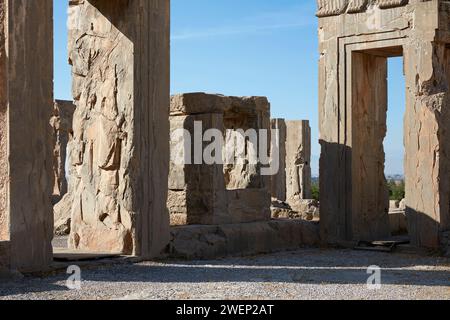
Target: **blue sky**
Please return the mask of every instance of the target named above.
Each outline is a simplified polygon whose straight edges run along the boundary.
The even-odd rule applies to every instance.
[[[272,105],[272,118],[299,119],[307,119],[311,121],[312,133],[313,173],[317,175],[320,150],[318,142],[318,62],[317,21],[314,0],[172,0],[171,79],[171,93],[198,92],[218,93],[241,96],[256,95],[267,96]],[[386,159],[386,174],[403,173],[403,140],[402,130],[404,106],[404,86],[402,78],[402,59],[393,59],[389,64],[389,94],[388,135],[385,141]],[[70,70],[67,64],[66,0],[54,0],[55,20],[55,98],[71,99],[70,88]]]

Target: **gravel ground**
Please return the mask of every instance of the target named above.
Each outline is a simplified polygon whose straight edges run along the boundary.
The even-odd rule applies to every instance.
[[[306,249],[301,251],[242,258],[232,258],[210,261],[184,261],[152,262],[103,266],[82,270],[82,285],[80,290],[68,290],[66,284],[67,274],[61,273],[43,278],[29,277],[0,284],[0,299],[201,299],[389,299],[450,299],[450,259],[414,256],[402,254],[389,254],[343,250],[330,250]],[[382,267],[381,276],[382,285],[380,289],[368,289],[366,283],[368,278],[367,267],[374,265]]]

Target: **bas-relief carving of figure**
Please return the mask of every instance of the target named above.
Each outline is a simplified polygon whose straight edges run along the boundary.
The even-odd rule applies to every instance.
[[[402,6],[408,4],[409,0],[317,0],[317,4],[318,8],[317,15],[320,17],[330,16],[335,15],[339,15],[345,13],[357,13],[365,11],[369,5],[375,5],[382,9],[392,8],[393,7]]]
[[[53,167],[53,172],[55,180],[53,192],[53,201],[56,203],[68,192],[68,178],[70,169],[67,165],[67,147],[72,138],[72,120],[75,107],[71,101],[65,101],[57,100],[54,104],[53,116],[50,120],[50,124],[53,130],[53,144],[54,148],[53,153],[54,158]]]
[[[129,166],[132,143],[132,96],[133,70],[129,60],[132,55],[132,45],[127,38],[105,18],[96,19],[84,14],[82,10],[95,10],[87,4],[70,7],[78,19],[85,23],[78,25],[70,25],[70,60],[74,77],[73,94],[77,106],[73,127],[75,140],[70,144],[71,166],[75,174],[71,176],[70,182],[73,194],[72,219],[70,246],[80,250],[85,248],[108,251],[131,253],[133,247],[132,222],[132,211],[129,194],[131,188],[127,170]],[[89,33],[79,27],[91,25],[91,21],[95,21]]]
[[[311,180],[310,157],[310,143],[311,139],[309,123],[308,121],[286,121],[287,130],[286,139],[286,197],[288,202],[296,203],[297,202],[311,197]]]
[[[303,178],[303,173],[305,165],[305,161],[304,152],[303,148],[299,148],[296,153],[295,155],[294,166],[293,181],[292,190],[294,198],[301,199],[305,198],[304,197]]]
[[[293,180],[291,181],[292,185],[292,195],[290,196],[291,200],[296,201],[310,199],[311,195],[309,190],[310,186],[310,182],[308,178],[309,173],[308,166],[303,160],[299,160],[301,161],[295,162],[294,170],[295,171],[291,173]]]

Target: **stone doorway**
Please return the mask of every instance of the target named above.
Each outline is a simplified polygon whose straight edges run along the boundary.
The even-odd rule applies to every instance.
[[[449,57],[448,14],[450,8],[447,3],[439,1],[380,1],[375,2],[361,1],[340,1],[319,1],[320,77],[319,95],[321,158],[320,163],[321,227],[322,240],[328,243],[362,239],[375,240],[389,233],[386,215],[387,199],[384,175],[384,153],[382,147],[385,131],[385,118],[378,115],[386,113],[386,58],[403,55],[405,63],[406,107],[404,126],[406,193],[406,212],[411,243],[417,247],[438,248],[445,245],[446,234],[450,228],[449,193],[449,160],[448,131],[445,124],[448,120]]]
[[[367,241],[387,239],[395,232],[397,227],[390,224],[403,222],[400,211],[393,213],[395,217],[391,216],[389,193],[385,166],[386,154],[384,145],[388,129],[387,120],[388,110],[394,106],[389,106],[388,77],[388,59],[394,57],[403,57],[403,47],[388,47],[372,50],[354,51],[352,55],[351,90],[351,137],[351,175],[352,193],[351,197],[352,215],[349,222],[352,238]],[[398,120],[399,126],[403,127],[403,116]]]

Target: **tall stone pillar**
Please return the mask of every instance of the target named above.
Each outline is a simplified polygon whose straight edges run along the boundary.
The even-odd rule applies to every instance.
[[[278,152],[279,165],[279,169],[277,173],[271,177],[271,196],[281,201],[286,201],[286,123],[284,119],[271,119],[271,128],[272,130],[271,135],[275,134],[274,130],[278,130],[278,150],[272,144],[272,149],[271,153],[272,159],[274,156],[274,152]]]
[[[53,130],[53,174],[54,178],[53,197],[53,202],[56,203],[68,192],[68,186],[67,177],[69,173],[66,170],[67,147],[72,135],[72,129],[73,115],[75,110],[75,106],[72,101],[56,100],[54,104],[53,115],[50,121],[50,124]]]
[[[53,225],[51,202],[52,180],[51,174],[52,164],[51,132],[49,122],[52,113],[53,95],[53,29],[52,20],[53,8],[51,0],[34,1],[22,0],[0,0],[0,241],[9,241],[9,263],[11,268],[26,271],[42,270],[48,266],[53,258],[51,244]]]
[[[450,118],[450,36],[450,4],[441,3],[439,7],[439,15],[433,15],[424,20],[426,12],[418,12],[416,19],[416,32],[405,48],[406,95],[405,142],[406,211],[408,224],[408,228],[412,244],[418,246],[435,248],[441,245],[444,238],[443,233],[450,230],[450,132],[448,125]],[[437,35],[435,30],[441,28]]]
[[[170,163],[168,209],[169,209],[171,225],[208,224],[220,224],[229,223],[230,219],[228,215],[223,163],[204,164],[203,151],[210,143],[202,140],[206,130],[219,130],[222,134],[224,130],[224,119],[222,107],[225,98],[215,95],[208,95],[200,94],[188,94],[171,96],[170,111],[171,151],[173,155]],[[200,151],[194,139],[200,139],[202,148]],[[186,136],[178,136],[181,130],[186,131]],[[177,155],[181,159],[176,159]],[[197,159],[200,154],[201,158]]]
[[[73,76],[73,95],[76,106],[73,125],[74,137],[71,147],[70,164],[77,173],[71,180],[69,189],[73,190],[73,198],[71,230],[69,245],[73,248],[95,251],[117,252],[145,257],[157,256],[169,241],[169,219],[166,207],[169,158],[169,47],[170,1],[164,0],[88,0],[84,1],[70,1],[69,16],[69,52]]]
[[[301,200],[312,198],[311,185],[311,129],[307,120],[303,120],[299,121],[286,121],[286,158],[285,162],[286,168],[286,200],[292,205]]]

